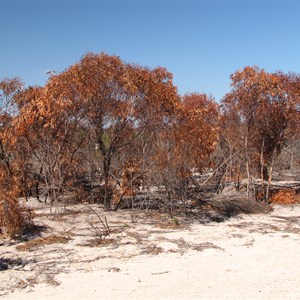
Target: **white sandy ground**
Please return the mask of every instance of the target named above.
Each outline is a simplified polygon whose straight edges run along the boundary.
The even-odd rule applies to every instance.
[[[119,228],[110,237],[116,239],[116,243],[95,247],[83,246],[92,236],[87,220],[90,216],[80,214],[72,215],[59,221],[50,220],[48,215],[36,218],[50,227],[44,235],[68,233],[72,239],[68,243],[42,246],[32,251],[19,251],[15,249],[16,245],[1,244],[0,249],[3,257],[21,257],[29,262],[23,268],[0,271],[0,286],[3,299],[300,299],[300,205],[276,206],[270,214],[242,215],[221,223],[212,223],[204,225],[194,224],[188,227],[170,228],[162,228],[139,217],[136,224],[130,223],[130,212],[106,213],[108,221],[113,228]],[[83,207],[76,208],[84,211]],[[40,209],[40,213],[45,211]]]

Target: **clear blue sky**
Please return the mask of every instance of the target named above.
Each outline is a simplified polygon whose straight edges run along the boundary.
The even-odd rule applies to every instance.
[[[225,0],[212,1],[190,0],[175,1],[169,0],[112,1],[90,0],[51,0],[0,0],[0,78],[18,76],[28,85],[43,85],[47,79],[46,70],[53,70],[60,72],[79,60],[87,51],[114,53],[127,62],[131,62],[151,67],[164,66],[174,75],[174,82],[181,94],[188,92],[200,92],[211,93],[218,101],[230,88],[230,74],[247,65],[257,65],[271,72],[278,70],[300,73],[300,1],[294,0],[229,1]]]

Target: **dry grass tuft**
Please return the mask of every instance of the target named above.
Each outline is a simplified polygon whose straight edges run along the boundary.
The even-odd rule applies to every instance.
[[[183,228],[182,225],[178,225],[173,223],[157,223],[156,226],[163,229],[171,229],[169,230],[181,229]]]
[[[18,245],[16,248],[17,250],[22,251],[31,251],[41,246],[54,244],[59,243],[67,243],[70,239],[69,237],[54,235],[53,236],[37,238],[38,239],[31,240],[21,245]]]
[[[149,246],[145,248],[142,252],[142,254],[148,254],[157,255],[163,252],[163,249],[160,247],[156,245],[149,245]]]
[[[107,239],[109,238],[103,239],[99,238],[95,238],[90,240],[86,243],[81,246],[94,247],[98,247],[114,244],[116,243],[116,240],[114,239]]]
[[[203,242],[205,243],[196,244],[192,246],[192,249],[198,251],[202,252],[203,251],[206,249],[210,249],[225,250],[209,242]]]

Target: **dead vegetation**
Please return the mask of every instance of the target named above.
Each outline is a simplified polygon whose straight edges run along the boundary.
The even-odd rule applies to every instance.
[[[157,255],[163,252],[163,249],[155,244],[152,244],[144,248],[142,252],[140,253],[142,254],[146,254]]]
[[[195,222],[205,223],[216,222],[218,223],[223,222],[233,217],[235,217],[241,214],[257,214],[262,213],[266,214],[272,211],[272,207],[268,204],[264,202],[258,202],[253,199],[248,199],[246,193],[237,192],[231,191],[233,192],[222,194],[214,195],[210,198],[203,202],[198,203],[194,204],[194,208],[190,210],[187,214],[190,221]]]
[[[53,236],[43,237],[37,238],[24,243],[25,244],[17,245],[16,248],[17,250],[22,251],[33,251],[42,246],[60,243],[67,243],[70,239],[70,238],[65,236],[51,235]]]
[[[13,268],[21,268],[25,266],[26,262],[26,261],[20,258],[8,258],[0,257],[0,271],[4,271]]]
[[[300,204],[300,193],[298,190],[282,189],[278,191],[271,197],[271,202],[275,204]]]
[[[16,238],[21,235],[25,231],[32,226],[33,211],[21,206],[14,194],[9,193],[2,189],[0,197],[0,235],[5,237]]]
[[[202,243],[193,245],[192,248],[194,250],[202,252],[203,251],[206,249],[212,249],[223,250],[222,248],[213,244],[209,242],[205,242],[207,243]]]
[[[117,243],[118,242],[114,239],[110,238],[103,239],[99,238],[94,238],[89,240],[85,243],[80,246],[89,247],[100,247],[114,244],[115,246]]]

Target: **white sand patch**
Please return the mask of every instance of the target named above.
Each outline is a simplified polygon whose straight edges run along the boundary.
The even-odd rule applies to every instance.
[[[274,210],[271,214],[243,215],[222,223],[194,224],[187,228],[163,229],[142,219],[135,224],[130,223],[129,212],[108,213],[107,218],[115,232],[109,236],[113,241],[105,245],[92,247],[86,245],[93,237],[83,215],[65,217],[64,221],[48,221],[50,217],[40,217],[39,221],[51,224],[51,232],[64,234],[69,224],[76,225],[69,233],[71,239],[68,243],[42,246],[29,252],[17,251],[14,245],[1,244],[1,255],[7,257],[17,256],[28,260],[28,264],[18,270],[12,269],[0,272],[0,286],[2,290],[3,299],[300,299],[300,204],[289,206],[274,206]],[[21,280],[25,288],[20,289]]]

